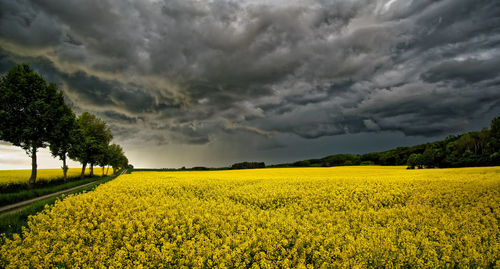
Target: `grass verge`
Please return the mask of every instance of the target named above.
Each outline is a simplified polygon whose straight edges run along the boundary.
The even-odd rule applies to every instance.
[[[63,194],[34,202],[26,207],[12,212],[0,215],[0,234],[4,234],[11,239],[14,233],[20,234],[22,231],[22,227],[26,226],[30,215],[33,215],[44,210],[46,206],[54,204],[58,199],[62,199],[66,196],[72,194],[76,194],[81,193],[85,191],[91,191],[99,185],[108,182],[114,178],[107,177],[104,181],[77,189],[73,191]]]
[[[87,178],[71,181],[66,182],[58,185],[51,185],[49,186],[25,190],[21,190],[17,192],[0,193],[0,206],[12,204],[34,198],[48,194],[67,189],[88,183],[98,180],[102,179],[104,177],[96,176],[95,177]]]

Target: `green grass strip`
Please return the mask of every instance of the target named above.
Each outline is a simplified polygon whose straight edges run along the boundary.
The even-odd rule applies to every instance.
[[[39,188],[26,190],[22,190],[17,192],[9,193],[0,193],[0,206],[8,205],[27,200],[45,195],[67,189],[88,183],[102,179],[104,177],[96,176],[90,178],[86,178],[82,180],[69,181],[58,185],[48,186],[43,188]]]

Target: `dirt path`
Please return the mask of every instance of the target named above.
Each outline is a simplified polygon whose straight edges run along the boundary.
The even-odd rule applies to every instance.
[[[8,213],[14,210],[19,210],[25,207],[34,202],[55,196],[76,190],[90,185],[99,183],[105,180],[106,179],[100,179],[102,180],[97,180],[92,182],[77,186],[67,189],[56,192],[41,196],[28,200],[27,200],[13,204],[0,207],[0,215],[5,214],[3,213]],[[124,170],[119,174],[115,177],[115,178],[125,173],[128,170]]]

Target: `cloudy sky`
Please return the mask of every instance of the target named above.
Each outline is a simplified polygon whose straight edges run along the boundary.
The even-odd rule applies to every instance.
[[[63,91],[67,101],[77,113],[88,111],[96,114],[108,123],[114,135],[114,141],[122,145],[131,162],[137,167],[224,166],[239,161],[285,162],[338,153],[361,153],[384,150],[401,145],[413,145],[488,126],[493,117],[500,115],[500,2],[496,0],[301,0],[236,0],[206,1],[172,0],[167,1],[77,0],[55,1],[48,0],[24,1],[0,0],[0,73],[4,73],[16,63],[27,62],[48,81],[55,82]],[[22,151],[0,142],[0,169],[29,168],[30,160]],[[40,158],[40,167],[60,167],[44,150]]]

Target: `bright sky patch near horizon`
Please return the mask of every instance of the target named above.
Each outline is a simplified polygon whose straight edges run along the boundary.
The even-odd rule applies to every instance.
[[[500,115],[500,75],[497,70],[500,65],[500,4],[493,0],[400,1],[396,0],[282,1],[188,1],[184,0],[162,1],[16,1],[0,0],[0,73],[4,73],[16,63],[27,62],[49,82],[54,82],[63,90],[67,101],[77,113],[88,111],[105,120],[112,130],[116,142],[122,145],[131,163],[138,167],[225,166],[240,161],[286,162],[338,153],[363,153],[436,140],[451,134],[475,130],[488,126],[493,117]],[[2,142],[0,146],[0,169],[29,168],[30,160],[23,151]],[[39,168],[60,167],[60,161],[51,158],[47,150],[41,150]]]

